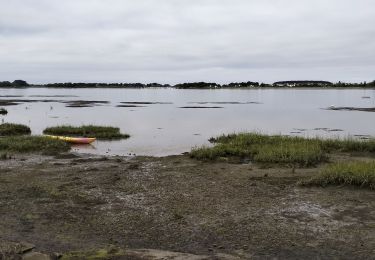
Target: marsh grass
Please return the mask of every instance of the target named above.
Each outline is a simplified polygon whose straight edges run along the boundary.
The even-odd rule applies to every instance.
[[[4,108],[0,108],[0,115],[7,115],[8,113],[8,111]]]
[[[327,153],[334,152],[375,152],[375,140],[369,140],[339,139],[332,139],[326,140],[315,138],[308,138],[284,136],[278,135],[272,136],[264,135],[257,133],[241,133],[237,134],[223,135],[216,138],[211,138],[210,142],[216,144],[212,147],[203,147],[193,148],[190,154],[191,157],[203,160],[214,160],[223,157],[231,157],[250,158],[255,162],[264,163],[287,164],[296,165],[304,167],[314,166],[322,162],[327,161],[328,157]]]
[[[27,126],[19,124],[5,123],[4,124],[0,124],[0,136],[10,136],[23,135],[27,135],[31,134],[31,129]]]
[[[45,154],[57,154],[62,152],[66,152],[70,150],[70,146],[66,142],[49,138],[36,136],[19,136],[15,137],[11,136],[12,137],[0,137],[0,154],[11,153],[31,153],[35,152]]]
[[[325,151],[330,152],[358,152],[371,153],[375,153],[375,140],[374,138],[366,140],[360,140],[351,138],[339,139],[318,139],[316,138],[311,140],[315,140],[320,143],[320,144]]]
[[[120,129],[115,127],[101,126],[87,125],[76,127],[67,125],[63,126],[52,127],[46,128],[43,132],[44,134],[64,136],[79,137],[94,137],[98,139],[106,140],[115,139],[125,139],[131,137],[127,134],[120,133]]]
[[[261,163],[273,163],[292,164],[296,164],[302,166],[310,166],[318,164],[319,162],[326,161],[327,157],[323,150],[317,145],[312,143],[304,142],[299,143],[293,143],[289,144],[285,143],[274,145],[270,144],[258,147],[257,151],[254,155],[254,160]]]
[[[12,158],[10,157],[12,156],[8,155],[8,153],[4,152],[6,153],[2,152],[4,153],[0,153],[0,160],[7,160]]]
[[[370,162],[357,162],[337,163],[330,165],[323,169],[319,175],[312,178],[306,181],[301,181],[299,184],[303,186],[320,186],[325,187],[331,185],[348,185],[357,186],[365,188],[369,188],[375,191],[375,161]]]

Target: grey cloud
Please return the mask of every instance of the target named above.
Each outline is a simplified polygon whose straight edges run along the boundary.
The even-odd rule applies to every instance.
[[[28,0],[0,0],[0,80],[11,80],[21,78],[34,82],[79,81],[132,81],[148,82],[157,81],[169,83],[203,80],[221,82],[251,80],[269,82],[286,79],[314,79],[354,81],[375,79],[371,69],[375,67],[375,26],[375,2],[368,0],[252,0],[189,0],[106,0]]]

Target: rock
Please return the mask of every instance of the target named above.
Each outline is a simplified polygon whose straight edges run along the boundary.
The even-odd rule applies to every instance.
[[[0,241],[0,260],[1,258],[1,254],[8,255],[17,255],[24,254],[24,253],[32,251],[35,247],[34,245],[26,242],[20,242],[20,243],[4,241]]]
[[[127,256],[132,256],[137,259],[136,257],[143,259],[166,260],[164,259],[177,260],[204,260],[213,259],[209,257],[204,255],[196,255],[185,253],[174,252],[168,251],[159,250],[147,249],[141,249],[139,250],[127,250]]]
[[[229,255],[225,254],[220,253],[216,254],[214,259],[229,260],[235,260],[248,259],[252,259],[250,258],[244,258],[236,256]]]
[[[24,242],[23,242],[21,243],[20,244],[21,248],[20,249],[20,253],[24,254],[25,253],[32,251],[35,247],[36,246],[30,243]]]
[[[51,255],[51,259],[56,260],[60,259],[63,255],[60,253],[56,253],[56,252],[52,254]]]
[[[37,252],[29,252],[31,253],[26,253],[26,254],[22,256],[22,260],[53,260],[55,259],[50,256],[49,255]]]

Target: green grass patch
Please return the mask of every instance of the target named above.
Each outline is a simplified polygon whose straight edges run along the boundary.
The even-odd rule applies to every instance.
[[[0,136],[8,136],[23,135],[27,135],[31,134],[31,129],[27,126],[19,124],[3,123],[5,124],[0,124]]]
[[[0,115],[7,115],[8,113],[8,111],[4,108],[0,108]]]
[[[349,185],[356,186],[364,188],[369,188],[375,191],[375,161],[370,162],[357,162],[337,163],[327,166],[318,176],[314,177],[309,180],[300,182],[300,185],[305,186],[319,186],[324,187],[332,185]]]
[[[375,153],[375,140],[374,138],[365,140],[362,140],[350,138],[347,138],[343,139],[313,139],[311,140],[315,140],[320,143],[321,146],[325,151],[330,152],[356,152],[371,153]]]
[[[0,137],[0,154],[9,153],[36,153],[34,152],[45,154],[55,154],[63,152],[66,152],[70,150],[70,145],[63,141],[53,139],[44,137],[36,136],[20,136],[16,137],[10,136],[12,137]]]
[[[78,137],[94,137],[98,139],[106,140],[115,139],[125,139],[131,137],[127,134],[122,134],[119,128],[114,127],[102,126],[86,125],[78,127],[71,126],[67,125],[68,126],[62,126],[52,127],[46,128],[43,132],[44,134],[53,135],[63,136]]]
[[[327,161],[328,157],[327,153],[335,151],[338,152],[375,152],[375,140],[335,139],[326,140],[315,138],[308,138],[284,136],[278,135],[272,136],[264,135],[257,133],[241,133],[237,134],[223,135],[216,138],[211,138],[210,141],[215,144],[213,147],[207,147],[193,148],[190,154],[191,157],[203,160],[214,160],[223,157],[227,158],[232,157],[249,158],[255,162],[264,163],[269,163],[295,165],[305,167],[314,166],[321,162]]]
[[[253,157],[256,162],[265,163],[273,163],[292,164],[296,164],[302,166],[312,166],[328,159],[326,155],[319,145],[313,143],[305,142],[296,142],[294,143],[281,143],[276,145],[270,144],[262,146],[257,147],[257,150]]]

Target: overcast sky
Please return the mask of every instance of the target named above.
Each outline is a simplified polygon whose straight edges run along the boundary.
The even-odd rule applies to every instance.
[[[260,81],[270,83],[277,80],[308,79],[338,81],[369,81],[375,79],[375,0],[62,0],[0,0],[0,80],[24,79],[32,83],[61,82],[150,82],[172,83],[200,81],[230,82],[235,81]]]

